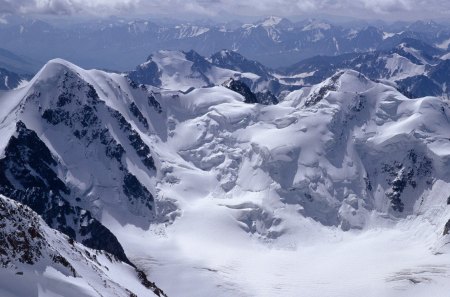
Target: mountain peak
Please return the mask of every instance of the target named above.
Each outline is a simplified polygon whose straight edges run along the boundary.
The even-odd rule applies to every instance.
[[[79,74],[79,73],[84,70],[70,62],[60,58],[56,58],[47,62],[41,69],[38,73],[33,80],[39,80],[41,81],[46,80],[59,75],[60,73],[67,72],[71,72]]]
[[[275,16],[270,16],[266,18],[261,22],[261,25],[266,26],[272,26],[277,25],[284,20],[283,19],[283,18]]]
[[[331,29],[331,25],[328,23],[320,20],[314,19],[310,19],[307,24],[303,27],[302,31],[321,30],[327,30]]]
[[[291,25],[293,24],[288,20],[288,19],[276,16],[270,16],[257,23],[257,25],[264,27],[287,27]]]

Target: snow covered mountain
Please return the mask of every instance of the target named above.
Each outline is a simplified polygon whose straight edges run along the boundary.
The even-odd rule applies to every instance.
[[[372,81],[361,73],[352,70],[338,71],[320,82],[294,91],[285,90],[278,104],[261,105],[252,87],[235,78],[245,78],[254,82],[263,76],[276,77],[258,64],[245,61],[225,51],[206,59],[193,52],[163,51],[153,55],[135,71],[125,75],[83,69],[63,60],[52,60],[27,84],[18,89],[0,93],[0,193],[34,210],[50,227],[58,230],[86,247],[105,251],[144,272],[170,296],[294,296],[301,292],[308,296],[361,296],[370,286],[372,296],[440,296],[448,292],[449,222],[450,108],[444,99],[436,97],[409,99],[389,84]],[[241,65],[228,66],[228,60],[242,61]],[[120,267],[130,267],[118,262]]]
[[[121,262],[111,254],[87,248],[47,226],[43,220],[29,208],[0,195],[0,215],[2,219],[0,226],[0,274],[1,278],[0,294],[5,297],[20,296],[71,296],[95,297],[106,296],[128,297],[133,296],[166,296],[153,283],[149,282],[144,274],[133,267]]]
[[[442,56],[444,51],[415,39],[405,39],[392,49],[385,51],[376,51],[364,53],[356,53],[333,56],[319,56],[304,60],[287,68],[283,71],[279,71],[277,77],[281,83],[303,86],[307,86],[319,83],[339,70],[352,69],[360,72],[367,76],[373,80],[381,80],[394,86],[409,97],[418,98],[425,96],[437,96],[448,97],[449,93],[447,87],[448,81],[446,73],[448,72],[448,64],[446,55]]]
[[[209,58],[205,58],[192,50],[188,52],[178,51],[159,51],[149,56],[146,62],[138,66],[135,70],[128,73],[128,77],[133,81],[140,84],[147,84],[165,89],[174,90],[179,90],[183,92],[189,92],[196,88],[209,87],[220,85],[229,80],[240,81],[251,89],[259,99],[254,99],[261,103],[275,103],[278,101],[272,93],[279,94],[282,90],[291,89],[291,86],[280,84],[277,78],[272,75],[273,71],[258,63],[247,59],[235,52],[223,50],[213,55]]]

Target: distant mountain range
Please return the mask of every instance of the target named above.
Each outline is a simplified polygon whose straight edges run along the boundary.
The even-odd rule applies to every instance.
[[[62,58],[70,60],[86,68],[110,69],[124,71],[132,68],[152,52],[163,50],[194,50],[203,56],[209,56],[223,49],[230,49],[272,68],[286,67],[302,60],[318,55],[334,56],[346,53],[364,52],[378,50],[389,50],[402,42],[403,39],[415,39],[446,51],[450,43],[450,27],[432,22],[417,22],[410,24],[403,24],[368,26],[352,25],[341,26],[318,20],[309,20],[294,23],[286,19],[272,16],[257,22],[248,24],[230,23],[213,24],[207,23],[185,23],[181,22],[169,25],[147,20],[125,21],[117,18],[62,26],[38,20],[23,19],[11,21],[6,24],[0,24],[0,39],[4,48],[37,61],[46,61],[53,58]]]

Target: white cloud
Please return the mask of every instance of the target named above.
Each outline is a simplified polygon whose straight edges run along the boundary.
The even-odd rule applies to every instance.
[[[0,0],[0,13],[41,14],[54,14],[58,15],[85,14],[106,14],[127,13],[135,10],[140,1],[141,0]]]
[[[0,13],[48,14],[65,15],[71,14],[94,15],[112,15],[155,14],[160,13],[166,15],[181,16],[185,14],[192,14],[210,16],[214,16],[224,11],[228,13],[240,15],[263,15],[274,14],[287,16],[314,13],[333,13],[342,15],[366,17],[389,17],[412,16],[416,18],[435,16],[450,16],[450,1],[446,0],[313,0],[199,0],[64,0],[0,0]]]

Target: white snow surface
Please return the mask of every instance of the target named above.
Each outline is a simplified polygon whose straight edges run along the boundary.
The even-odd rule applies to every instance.
[[[99,219],[118,237],[131,261],[146,271],[170,297],[184,296],[330,296],[448,296],[450,271],[447,237],[442,234],[450,213],[447,201],[450,190],[450,142],[449,106],[439,98],[408,99],[391,87],[370,81],[355,71],[341,72],[318,85],[289,93],[280,104],[271,106],[245,104],[242,96],[221,86],[207,88],[185,79],[191,65],[183,57],[163,52],[153,58],[164,69],[162,90],[148,86],[149,91],[156,92],[164,113],[156,114],[144,104],[145,96],[130,88],[123,77],[94,70],[87,71],[61,60],[53,60],[24,88],[0,94],[0,130],[3,136],[18,118],[23,119],[63,161],[63,179],[89,195],[94,191],[100,202],[86,203],[87,208],[95,206]],[[129,168],[156,197],[156,214],[165,212],[168,200],[178,209],[151,224],[136,223],[131,217],[137,214],[122,207],[119,195],[115,203],[100,196],[114,193],[99,189],[112,187],[114,172],[94,157],[81,161],[72,148],[54,141],[66,132],[50,130],[31,107],[20,113],[20,104],[37,86],[51,90],[52,76],[61,75],[61,70],[77,73],[81,79],[92,85],[106,105],[121,112],[150,148],[157,167],[156,177],[144,169],[133,154],[127,155]],[[402,212],[394,211],[388,195],[396,191],[393,184],[402,179],[408,180],[399,195],[405,207]],[[149,122],[149,127],[146,131],[130,114],[126,106],[135,101]],[[392,70],[410,68],[415,73],[422,70],[403,63],[398,57],[389,63]],[[95,178],[82,178],[86,173],[96,170]],[[186,94],[177,91],[188,87],[197,88]],[[113,135],[121,134],[110,124]],[[217,73],[216,77],[222,78],[230,74]],[[51,102],[41,101],[42,109]]]

